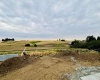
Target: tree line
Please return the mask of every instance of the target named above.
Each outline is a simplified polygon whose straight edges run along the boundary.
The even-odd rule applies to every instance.
[[[14,41],[15,39],[14,38],[10,39],[11,38],[4,38],[6,39],[2,39],[2,41]]]
[[[73,48],[81,48],[94,49],[100,49],[100,36],[97,37],[97,38],[92,35],[93,36],[88,36],[87,35],[86,40],[80,41],[81,40],[76,40],[72,41],[71,46]]]

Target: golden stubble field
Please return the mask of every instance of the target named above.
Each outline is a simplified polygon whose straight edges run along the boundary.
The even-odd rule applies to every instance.
[[[68,41],[63,42],[59,41],[38,41],[40,42],[34,41],[25,40],[21,41],[16,41],[2,42],[0,44],[0,54],[1,54],[5,53],[5,55],[8,51],[10,55],[10,53],[14,53],[18,52],[19,53],[23,51],[25,47],[25,44],[30,44],[31,46],[26,48],[26,51],[31,51],[40,50],[44,50],[57,49],[65,49],[69,47],[68,45]],[[39,47],[34,47],[34,44],[37,44],[38,46]]]

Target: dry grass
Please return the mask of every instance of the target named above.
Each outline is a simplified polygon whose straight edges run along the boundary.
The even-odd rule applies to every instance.
[[[15,42],[11,41],[9,42],[4,42],[0,43],[0,50],[23,50],[24,49],[24,45],[27,43],[29,43],[29,41],[13,41]]]
[[[31,44],[31,46],[26,48],[26,51],[30,51],[39,50],[43,50],[56,49],[60,49],[67,48],[66,45],[68,46],[68,42],[64,42],[54,41],[43,41],[36,43],[38,46],[39,47],[32,47],[35,46],[31,43],[33,42],[37,42],[35,41],[11,41],[7,42],[1,42],[0,45],[0,54],[12,53],[16,53],[16,52],[18,53],[22,52],[25,47],[25,43],[26,45],[27,43]]]
[[[28,54],[35,55],[39,55],[43,56],[46,55],[50,55],[58,57],[65,56],[70,56],[74,57],[79,60],[86,61],[94,62],[95,61],[100,61],[100,53],[99,53],[95,51],[90,51],[92,50],[88,51],[87,50],[85,51],[84,49],[84,53],[83,51],[82,53],[80,48],[80,52],[76,52],[75,50],[68,49],[64,50],[60,50],[54,49],[56,50],[53,49],[51,50],[46,50],[42,51],[44,50],[40,51],[36,50],[37,51],[33,51],[30,53]]]
[[[85,49],[69,49],[68,41],[63,42],[59,41],[42,41],[37,43],[38,47],[33,47],[33,45],[31,43],[33,41],[17,41],[11,42],[12,41],[8,42],[4,42],[0,43],[0,54],[7,54],[11,53],[9,54],[14,53],[21,54],[21,53],[25,47],[23,46],[27,43],[30,43],[31,44],[31,47],[27,47],[26,49],[26,53],[32,55],[36,55],[40,56],[49,55],[60,57],[61,56],[72,56],[81,61],[81,60],[84,61],[91,62],[95,62],[100,60],[100,56],[98,52],[94,51],[92,51]]]

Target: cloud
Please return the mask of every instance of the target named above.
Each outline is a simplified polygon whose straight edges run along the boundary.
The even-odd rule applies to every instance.
[[[7,33],[9,32],[8,36],[12,34],[16,37],[24,37],[22,38],[26,37],[24,36],[33,35],[28,38],[45,38],[43,39],[50,38],[70,38],[72,39],[76,37],[76,38],[80,38],[84,39],[86,36],[95,34],[94,35],[96,36],[100,34],[99,29],[100,29],[99,25],[100,25],[100,5],[100,1],[98,0],[92,0],[94,1],[88,0],[82,0],[84,1],[76,0],[41,0],[11,0],[5,1],[7,0],[1,0],[0,3],[0,31],[4,31],[2,32]],[[19,34],[21,35],[16,35]],[[5,34],[4,37],[6,36]]]

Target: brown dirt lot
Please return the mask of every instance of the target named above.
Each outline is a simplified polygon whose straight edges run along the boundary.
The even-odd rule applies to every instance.
[[[21,58],[22,59],[14,58],[12,62],[12,59],[10,61],[8,60],[4,62],[3,61],[3,66],[6,65],[6,67],[5,68],[9,71],[6,73],[7,74],[2,76],[2,73],[0,79],[1,80],[63,80],[62,78],[64,74],[69,73],[75,71],[76,66],[77,68],[77,63],[76,63],[72,61],[71,60],[71,56],[64,56],[60,57],[54,56],[56,57],[52,56],[50,56],[36,57],[32,56],[30,57],[24,61],[23,62],[23,63],[19,61],[24,60]],[[98,62],[98,61],[93,64],[93,62],[89,61],[79,60],[78,63],[86,66],[100,66],[100,62]],[[11,61],[13,66],[9,65],[8,65],[7,61],[9,62]],[[6,70],[4,68],[4,67],[2,69]],[[13,63],[14,60],[15,63]],[[13,69],[16,68],[18,69]]]
[[[37,61],[30,64],[22,68],[12,71],[7,73],[7,75],[0,77],[0,80],[61,80],[61,77],[64,73],[73,71],[75,66],[75,63],[72,62],[68,60],[63,58],[59,58],[47,56],[45,56],[40,58],[37,60]]]

